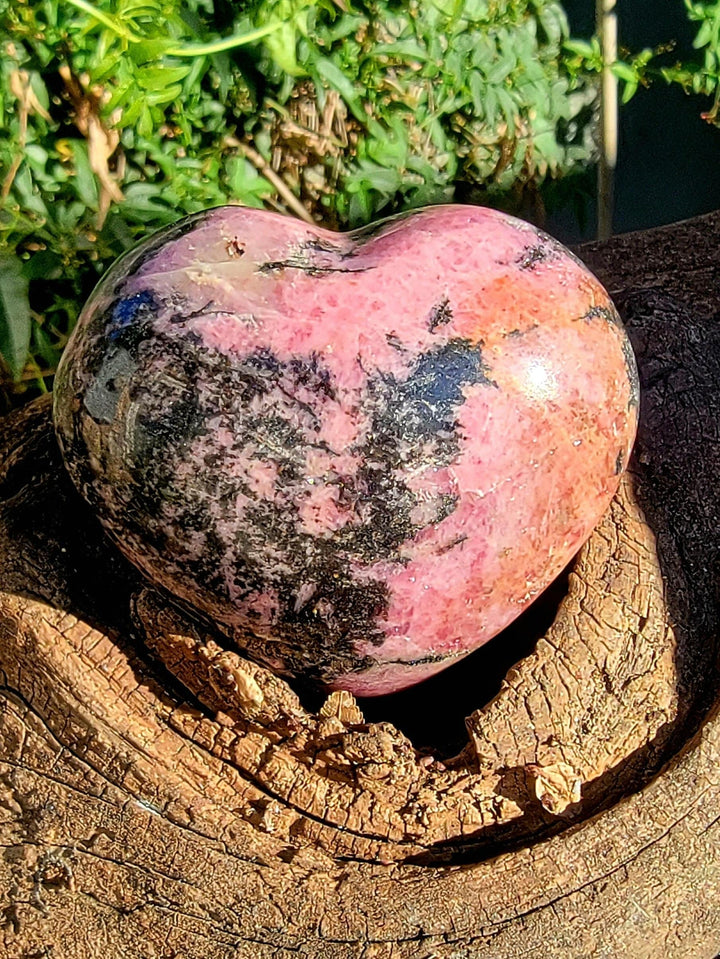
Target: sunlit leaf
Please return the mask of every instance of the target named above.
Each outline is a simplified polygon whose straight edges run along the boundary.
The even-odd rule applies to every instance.
[[[622,61],[617,61],[610,66],[611,71],[615,76],[624,81],[637,84],[637,75],[635,70],[628,64]]]
[[[592,59],[596,54],[597,50],[591,43],[579,40],[566,40],[564,43],[564,47],[568,52],[573,53],[581,57],[588,59]]]
[[[74,178],[73,182],[79,199],[87,206],[94,210],[97,209],[98,199],[97,186],[95,176],[90,165],[87,143],[75,138],[71,143],[74,160]]]
[[[146,90],[152,92],[159,91],[179,82],[187,76],[191,69],[189,65],[181,66],[151,66],[138,68],[135,74],[136,81]]]
[[[356,90],[351,80],[329,59],[320,57],[316,61],[314,66],[319,76],[338,92],[342,95],[345,101],[359,120],[364,120],[363,111]]]
[[[622,93],[621,102],[624,104],[630,101],[637,91],[638,87],[638,83],[636,79],[625,83]]]

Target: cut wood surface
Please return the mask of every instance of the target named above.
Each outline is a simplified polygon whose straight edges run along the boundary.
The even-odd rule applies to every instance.
[[[143,580],[112,547],[64,476],[45,399],[0,422],[0,911],[0,953],[13,959],[81,957],[330,957],[443,959],[525,957],[712,957],[720,948],[720,729],[717,706],[718,600],[720,533],[720,256],[715,243],[720,213],[583,248],[579,253],[610,290],[627,324],[638,358],[642,389],[640,432],[631,468],[606,516],[563,579],[515,626],[462,664],[404,694],[359,703],[343,692],[323,697],[290,685],[242,656],[208,624],[190,617]]]

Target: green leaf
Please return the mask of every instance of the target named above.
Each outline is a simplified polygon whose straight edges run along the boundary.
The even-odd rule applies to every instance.
[[[118,6],[118,11],[121,19],[125,20],[142,16],[156,16],[162,13],[161,5],[153,0],[123,0]]]
[[[86,141],[72,140],[71,144],[74,160],[75,172],[74,183],[79,199],[91,209],[96,210],[98,205],[98,197],[96,181],[90,165]]]
[[[488,0],[466,0],[465,4],[464,15],[470,22],[483,20],[488,16],[489,10]]]
[[[129,185],[125,191],[125,200],[122,207],[124,214],[128,215],[128,219],[154,223],[158,226],[173,222],[178,218],[178,211],[172,209],[165,203],[162,188],[154,184],[136,182]]]
[[[351,14],[344,14],[328,32],[328,39],[332,42],[341,40],[354,34],[362,27],[366,25],[367,21],[364,16]]]
[[[143,64],[158,60],[163,56],[175,45],[173,40],[168,36],[144,39],[140,42],[134,44],[129,48],[128,52],[133,61],[138,64]]]
[[[230,157],[225,164],[228,185],[231,197],[248,205],[262,207],[262,199],[269,196],[275,191],[268,181],[258,173],[248,160],[243,157]]]
[[[18,170],[13,183],[13,192],[17,193],[20,199],[22,204],[26,209],[38,214],[42,217],[48,216],[48,209],[43,197],[43,193],[36,188],[29,165],[23,161]],[[51,199],[47,197],[45,193],[45,198]]]
[[[515,68],[517,61],[513,51],[510,49],[503,53],[501,57],[491,68],[487,70],[486,75],[488,82],[493,85],[498,85],[503,82]]]
[[[635,83],[637,87],[637,75],[635,70],[628,64],[622,61],[617,61],[610,66],[610,68],[612,73],[617,77],[627,83]]]
[[[369,186],[381,193],[389,196],[394,194],[399,189],[401,182],[401,177],[397,170],[385,168],[370,162],[365,161],[360,164],[361,169],[357,175],[359,183],[363,186]]]
[[[497,93],[495,88],[491,86],[487,86],[483,98],[483,108],[484,118],[489,127],[494,127],[497,121],[498,101]]]
[[[40,279],[47,280],[58,279],[62,273],[62,259],[58,254],[50,250],[41,250],[30,257],[30,259],[24,262],[22,266],[22,274],[27,280]]]
[[[517,105],[509,92],[503,88],[497,89],[498,102],[502,111],[509,128],[512,132],[515,121],[518,112]]]
[[[624,104],[630,101],[638,89],[638,81],[636,80],[625,82],[621,98],[621,102]]]
[[[589,60],[594,58],[597,52],[594,46],[590,43],[578,40],[566,40],[563,45],[565,49],[571,53]]]
[[[25,157],[28,163],[33,169],[33,171],[37,174],[44,170],[48,160],[48,155],[47,150],[43,148],[40,144],[32,143],[25,146]]]
[[[550,44],[557,45],[567,36],[568,30],[568,26],[567,19],[563,10],[559,4],[554,4],[547,7],[540,8],[538,15],[539,20],[543,30]]]
[[[428,59],[428,52],[420,45],[416,39],[409,38],[405,40],[396,43],[380,44],[373,47],[372,53],[374,57],[388,55],[398,58],[399,57],[424,61]]]
[[[384,130],[381,136],[370,139],[367,144],[367,153],[375,161],[383,167],[401,168],[407,166],[408,148],[407,134],[403,123],[399,122],[399,118],[395,117],[392,123],[392,134]]]
[[[32,71],[29,76],[30,86],[42,107],[47,111],[50,106],[50,101],[47,88],[40,74],[36,71]]]
[[[178,83],[187,76],[191,69],[189,65],[188,66],[172,67],[144,67],[138,68],[135,74],[136,80],[146,91],[153,92],[162,91],[170,86]]]
[[[104,108],[104,112],[109,115],[118,107],[122,107],[127,100],[130,99],[130,92],[136,90],[136,85],[133,79],[129,79],[122,83],[117,85],[110,99]]]
[[[141,96],[129,97],[129,105],[123,109],[121,120],[122,125],[126,130],[132,128],[142,114],[146,107],[144,100]],[[134,91],[138,90],[135,86]]]
[[[350,79],[330,60],[321,57],[316,60],[315,68],[320,77],[324,80],[341,95],[357,119],[362,122],[366,119],[360,103],[355,87]]]
[[[367,223],[372,219],[374,211],[368,192],[362,189],[351,195],[350,200],[348,214],[348,218],[352,227],[356,227]]]
[[[296,54],[297,38],[296,26],[291,22],[285,22],[276,31],[265,38],[264,43],[275,63],[286,73],[292,76],[299,76],[304,72],[298,62]]]
[[[713,32],[713,26],[711,20],[705,20],[701,25],[693,41],[693,47],[698,49],[706,45],[711,41]]]
[[[151,106],[156,106],[169,103],[179,98],[182,93],[182,86],[179,84],[174,84],[163,89],[152,92],[147,92],[145,96],[147,104]]]
[[[142,109],[137,124],[137,130],[140,136],[145,137],[151,137],[154,128],[153,115],[146,101],[142,101]]]
[[[484,114],[484,107],[483,102],[487,85],[483,76],[478,70],[473,70],[470,75],[469,80],[469,88],[472,99],[475,114],[481,119]]]
[[[31,339],[32,325],[28,294],[28,282],[22,273],[22,265],[16,257],[0,258],[0,353],[15,381],[20,377],[26,362]]]

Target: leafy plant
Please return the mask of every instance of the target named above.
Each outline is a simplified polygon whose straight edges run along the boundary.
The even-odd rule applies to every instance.
[[[593,155],[592,126],[596,56],[571,45],[562,6],[555,0],[351,0],[257,0],[240,5],[215,0],[0,0],[0,189],[0,348],[4,405],[16,403],[20,394],[46,389],[83,300],[112,259],[149,232],[200,208],[231,202],[271,206],[342,228],[411,206],[460,198],[510,207],[541,203],[542,187],[583,166]]]
[[[720,2],[703,3],[684,0],[689,19],[699,25],[693,46],[704,53],[701,63],[687,64],[678,64],[662,69],[661,73],[668,82],[678,83],[688,92],[712,96],[714,101],[710,110],[702,114],[703,118],[716,125],[720,125]]]

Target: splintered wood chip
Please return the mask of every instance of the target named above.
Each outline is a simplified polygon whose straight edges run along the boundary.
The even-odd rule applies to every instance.
[[[319,711],[321,716],[328,718],[337,718],[347,725],[359,725],[364,723],[364,717],[353,695],[345,690],[339,690],[330,694]]]
[[[531,780],[534,784],[535,795],[545,810],[554,815],[562,815],[568,807],[579,802],[581,798],[582,779],[578,771],[568,764],[561,762],[545,766],[535,765],[528,765],[526,768]]]

